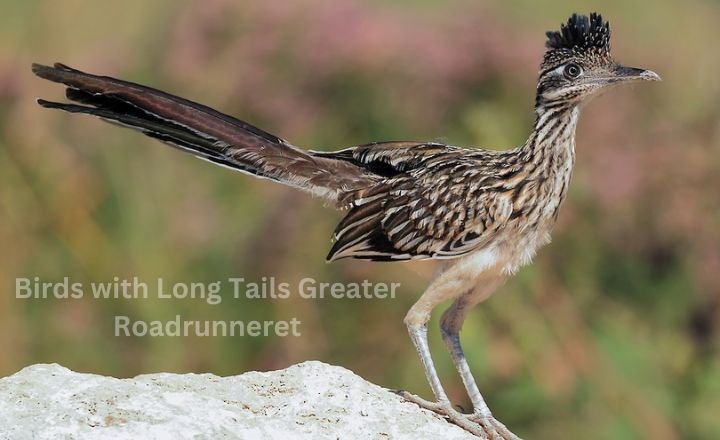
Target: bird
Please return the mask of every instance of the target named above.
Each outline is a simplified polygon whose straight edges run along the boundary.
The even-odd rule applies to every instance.
[[[345,213],[333,234],[333,243],[326,260],[350,258],[384,262],[425,259],[438,260],[439,271],[403,319],[435,398],[432,402],[404,391],[398,391],[408,401],[435,412],[479,437],[506,439],[519,438],[494,417],[476,383],[460,342],[460,331],[467,314],[475,306],[489,297],[523,266],[529,264],[540,247],[550,242],[550,234],[568,189],[575,160],[575,134],[581,108],[593,97],[617,85],[661,79],[654,71],[620,65],[610,53],[610,25],[598,12],[587,15],[574,14],[555,31],[546,32],[546,49],[540,65],[534,104],[535,122],[525,144],[505,150],[460,147],[433,142],[400,141],[374,142],[329,152],[302,149],[277,136],[211,108],[152,88],[110,77],[86,73],[56,62],[53,66],[32,64],[32,71],[41,78],[66,85],[66,103],[37,99],[42,107],[95,116],[132,129],[215,164],[302,190],[326,201]],[[428,324],[433,310],[444,301],[453,301],[440,318],[440,333],[474,408],[468,415],[454,409],[440,381],[428,344]]]

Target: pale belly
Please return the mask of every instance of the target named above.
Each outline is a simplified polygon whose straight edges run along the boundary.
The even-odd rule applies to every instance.
[[[549,228],[542,228],[541,230],[529,231],[524,231],[520,233],[509,231],[501,235],[490,245],[461,258],[454,267],[462,274],[469,277],[478,277],[485,273],[506,276],[514,274],[523,266],[530,264],[538,249],[550,242]]]
[[[530,263],[537,250],[550,241],[549,229],[543,228],[542,232],[538,230],[512,234],[500,234],[492,244],[467,255],[456,260],[446,260],[440,267],[435,280],[431,286],[450,288],[457,292],[471,292],[472,298],[471,303],[477,303],[487,298],[513,274],[517,272],[519,268]]]

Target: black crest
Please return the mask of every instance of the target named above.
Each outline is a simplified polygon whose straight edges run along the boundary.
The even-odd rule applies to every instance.
[[[549,31],[545,33],[548,38],[546,43],[546,47],[551,50],[557,49],[580,50],[589,50],[594,48],[605,51],[610,51],[610,31],[609,22],[603,21],[602,16],[597,13],[591,13],[589,17],[584,15],[573,14],[568,20],[566,24],[561,25],[560,31]]]

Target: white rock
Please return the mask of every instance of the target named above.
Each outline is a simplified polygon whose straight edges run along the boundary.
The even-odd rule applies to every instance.
[[[435,415],[406,402],[387,390],[367,382],[346,369],[313,361],[296,365],[286,369],[267,373],[253,372],[231,377],[220,377],[209,374],[151,374],[123,379],[74,372],[56,364],[41,364],[30,366],[11,376],[0,380],[0,439],[245,439],[249,440],[390,439],[478,439]]]

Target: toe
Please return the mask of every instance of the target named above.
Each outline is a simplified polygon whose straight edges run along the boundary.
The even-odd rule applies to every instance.
[[[468,417],[468,418],[479,425],[483,427],[487,435],[488,439],[495,440],[520,440],[520,438],[514,434],[500,422],[492,416],[474,414]]]

